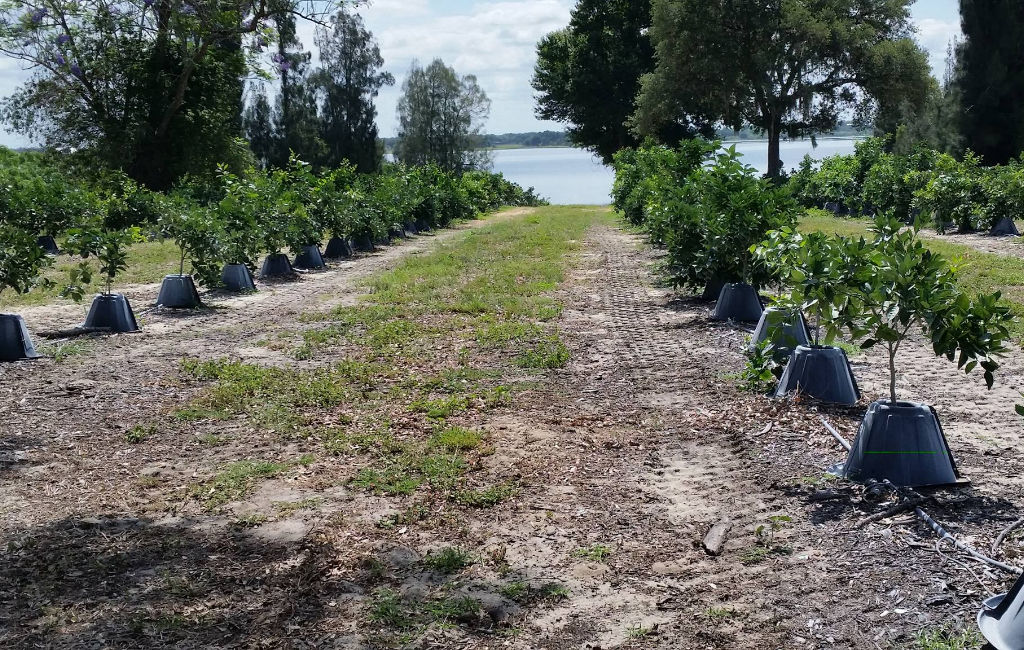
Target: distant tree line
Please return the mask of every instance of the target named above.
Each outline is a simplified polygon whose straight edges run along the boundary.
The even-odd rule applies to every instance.
[[[1002,164],[1024,151],[1024,16],[1018,0],[960,0],[963,41],[952,44],[946,73],[940,82],[931,75],[927,54],[916,41],[909,11],[914,0],[579,0],[567,27],[547,35],[537,44],[538,58],[532,83],[537,93],[537,117],[566,123],[568,140],[609,160],[619,149],[636,147],[646,138],[674,145],[690,137],[764,137],[768,142],[770,175],[781,176],[780,140],[835,133],[837,129],[893,135],[889,146],[900,152],[922,145],[961,156],[970,148],[988,164]]]

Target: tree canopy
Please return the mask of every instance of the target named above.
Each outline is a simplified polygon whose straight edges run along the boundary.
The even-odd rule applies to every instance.
[[[769,137],[769,174],[777,176],[784,166],[779,154],[781,135],[794,138],[832,131],[845,110],[855,110],[861,121],[891,119],[901,104],[922,104],[932,88],[927,56],[913,40],[909,14],[910,0],[653,0],[651,36],[656,49],[656,70],[643,78],[637,109],[632,122],[639,135],[656,135],[668,123],[690,125],[695,117],[737,128],[748,125]]]
[[[469,75],[461,77],[440,59],[436,59],[424,69],[415,61],[403,85],[403,94],[398,103],[399,133],[395,148],[395,156],[406,164],[418,166],[434,163],[445,171],[455,172],[482,167],[488,163],[488,153],[480,148],[483,142],[482,129],[490,110],[490,101],[478,84],[475,76]]]
[[[626,123],[633,112],[642,74],[653,71],[655,66],[654,49],[648,34],[651,23],[650,2],[633,0],[581,0],[573,11],[569,26],[546,35],[537,46],[538,58],[532,81],[533,88],[537,91],[536,117],[568,124],[567,135],[574,145],[592,150],[609,163],[616,152],[623,148],[636,146],[640,143]],[[665,141],[677,142],[694,130],[689,125],[670,122],[659,136]]]
[[[967,147],[981,156],[985,164],[1004,164],[1024,151],[1024,14],[1017,0],[961,0],[960,7],[962,29],[964,38],[959,54],[959,72],[957,82],[961,102],[960,127]]]

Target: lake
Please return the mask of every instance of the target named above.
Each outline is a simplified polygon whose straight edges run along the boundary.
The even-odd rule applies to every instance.
[[[571,148],[543,148],[535,149],[493,150],[493,171],[503,173],[506,178],[525,187],[533,186],[539,195],[549,199],[552,204],[608,204],[614,176],[613,170],[587,151]],[[812,147],[810,140],[781,142],[781,156],[786,169],[795,168],[807,153],[817,160],[839,154],[851,154],[854,150],[854,139],[819,139],[817,148]],[[767,172],[767,142],[737,142],[737,151],[743,154],[743,161],[759,170],[762,174]]]

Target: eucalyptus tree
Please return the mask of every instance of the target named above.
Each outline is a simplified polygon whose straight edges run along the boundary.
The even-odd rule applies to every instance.
[[[313,76],[320,103],[320,136],[327,149],[324,165],[334,169],[347,160],[363,173],[375,172],[380,169],[383,157],[378,145],[377,111],[374,101],[382,87],[391,86],[396,82],[392,74],[382,70],[384,61],[377,43],[358,15],[340,10],[331,19],[329,26],[319,29],[316,40],[321,67]]]
[[[403,94],[398,103],[399,132],[395,153],[399,160],[409,165],[420,166],[433,162],[446,172],[457,172],[487,166],[490,158],[483,148],[483,125],[489,115],[491,103],[473,75],[460,76],[440,59],[436,59],[425,68],[414,62],[403,84]]]
[[[687,124],[696,116],[738,129],[747,124],[768,137],[769,174],[777,177],[781,173],[780,140],[783,135],[793,138],[831,132],[845,111],[855,110],[860,122],[885,118],[903,103],[922,104],[932,86],[926,54],[913,39],[909,8],[913,0],[653,0],[651,36],[656,48],[657,64],[654,72],[644,77],[632,124],[639,134],[655,134],[667,123]]]

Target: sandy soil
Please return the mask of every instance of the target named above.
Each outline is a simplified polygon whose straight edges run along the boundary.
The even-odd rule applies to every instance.
[[[195,390],[178,376],[182,356],[234,357],[291,367],[311,367],[324,361],[298,362],[265,341],[296,331],[301,314],[357,300],[356,280],[459,232],[412,240],[379,254],[243,298],[208,300],[214,308],[183,317],[160,311],[146,315],[142,334],[96,339],[82,358],[0,366],[0,576],[0,644],[4,647],[375,648],[383,646],[365,617],[376,589],[386,584],[410,600],[425,592],[468,594],[487,603],[488,619],[414,635],[393,648],[899,648],[918,630],[972,620],[983,597],[1007,586],[1007,577],[951,561],[948,547],[937,554],[933,534],[906,514],[855,530],[856,520],[881,508],[865,500],[859,488],[826,479],[824,469],[844,456],[817,419],[823,414],[851,438],[867,401],[884,393],[882,360],[872,354],[852,359],[867,399],[850,410],[772,400],[740,391],[731,375],[742,367],[743,328],[710,322],[708,306],[656,286],[650,270],[656,256],[633,235],[602,225],[590,231],[571,278],[557,293],[567,308],[559,327],[574,355],[567,369],[523,377],[507,367],[505,379],[533,382],[507,407],[469,413],[459,424],[483,428],[495,453],[480,459],[473,480],[516,481],[520,494],[490,510],[438,508],[437,516],[388,526],[383,522],[417,504],[409,497],[374,497],[347,483],[361,460],[319,457],[312,465],[269,481],[219,514],[204,514],[183,496],[188,486],[233,458],[291,458],[318,449],[309,441],[283,439],[235,420],[217,426],[234,441],[226,447],[202,447],[187,427],[134,447],[124,443],[124,432],[147,413],[160,414],[188,403]],[[995,391],[986,392],[979,376],[964,378],[916,341],[904,357],[900,394],[936,405],[962,471],[975,482],[926,508],[964,541],[985,549],[1003,526],[1020,516],[1023,426],[1012,407],[1024,382],[1024,361],[1009,357]],[[428,552],[455,543],[481,559],[456,579],[422,569],[421,560]],[[570,590],[565,600],[513,602],[497,587],[516,579],[534,585],[556,581]],[[316,509],[284,512],[256,528],[231,525],[239,516],[316,498]],[[39,307],[24,314],[35,329],[66,327],[75,313]],[[714,523],[733,524],[721,556],[707,555],[700,542]],[[439,341],[426,367],[444,368],[458,352],[459,342]],[[769,554],[756,531],[783,516]],[[576,551],[598,544],[611,550],[604,562],[581,557]],[[1004,559],[1018,562],[1024,546],[1014,539],[1003,545]]]
[[[953,232],[942,235],[930,230],[921,230],[921,235],[926,238],[939,240],[970,247],[986,253],[1014,257],[1024,257],[1024,248],[1021,244],[1019,237],[1011,236],[995,236],[984,233],[963,233]]]

